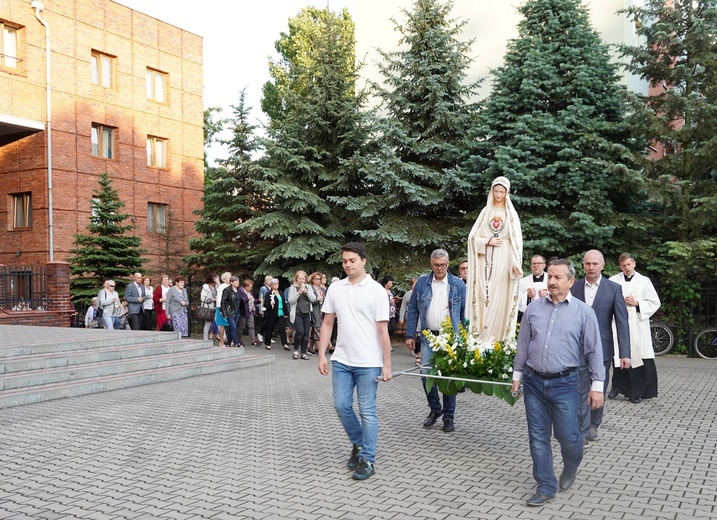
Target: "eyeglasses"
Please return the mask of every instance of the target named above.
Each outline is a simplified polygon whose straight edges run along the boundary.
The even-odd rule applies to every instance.
[[[529,265],[545,265],[545,262],[537,262],[536,263],[532,263]]]
[[[431,264],[433,268],[434,267],[440,269],[446,269],[448,266],[449,265],[445,263],[439,264],[433,263],[435,264]]]
[[[109,287],[115,287],[115,284],[110,284]]]

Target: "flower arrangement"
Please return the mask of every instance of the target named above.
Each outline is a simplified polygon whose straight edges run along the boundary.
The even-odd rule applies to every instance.
[[[476,393],[496,396],[512,405],[518,400],[511,395],[511,386],[479,381],[493,381],[501,383],[512,383],[513,363],[517,347],[516,339],[507,342],[497,341],[480,341],[470,335],[466,326],[459,324],[458,332],[454,332],[449,316],[442,324],[438,336],[434,335],[428,330],[423,330],[424,341],[428,342],[433,350],[431,375],[476,380],[471,382],[448,379],[426,378],[427,389],[437,386],[442,393],[455,396],[460,389],[465,387]]]

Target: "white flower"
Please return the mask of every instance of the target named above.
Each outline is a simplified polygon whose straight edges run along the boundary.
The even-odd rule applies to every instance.
[[[507,372],[510,373],[514,372],[513,371],[513,367],[511,366],[510,366],[507,368]]]
[[[467,364],[465,361],[463,364],[464,369],[465,368],[467,368]]]
[[[508,377],[509,376],[505,373],[503,373],[502,375],[501,373],[501,378],[503,379],[507,379]]]
[[[490,368],[488,371],[489,374],[492,374],[493,372],[492,368],[491,370]]]

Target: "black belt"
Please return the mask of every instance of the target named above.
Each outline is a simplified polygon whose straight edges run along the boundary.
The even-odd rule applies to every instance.
[[[429,331],[434,335],[437,336],[440,334],[440,331],[434,330]]]
[[[539,376],[544,379],[552,379],[561,377],[565,377],[572,373],[572,372],[576,370],[576,367],[571,367],[561,372],[555,373],[544,373],[536,371],[531,369],[533,373]]]

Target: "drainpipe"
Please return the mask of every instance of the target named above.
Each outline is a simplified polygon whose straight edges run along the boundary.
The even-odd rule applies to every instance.
[[[31,0],[31,6],[35,11],[36,19],[44,26],[45,30],[46,64],[46,114],[47,171],[48,197],[48,225],[49,247],[49,261],[54,262],[54,247],[53,200],[52,167],[51,109],[51,86],[50,63],[51,54],[49,25],[41,18],[40,14],[44,9],[44,3],[40,0]]]

